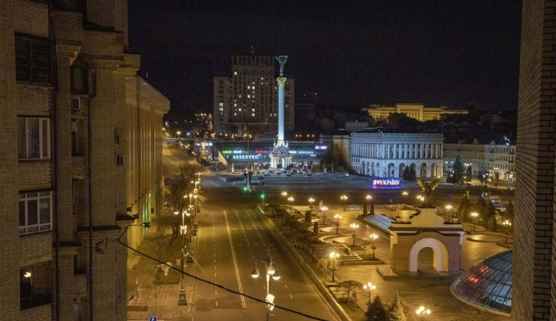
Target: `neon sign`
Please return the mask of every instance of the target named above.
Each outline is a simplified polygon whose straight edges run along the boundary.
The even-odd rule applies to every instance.
[[[326,150],[327,148],[327,146],[325,145],[319,145],[315,146],[315,149],[318,150]]]
[[[374,186],[397,186],[400,184],[400,180],[398,179],[373,179],[372,184]]]

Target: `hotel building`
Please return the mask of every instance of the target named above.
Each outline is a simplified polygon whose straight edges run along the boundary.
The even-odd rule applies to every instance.
[[[218,76],[213,78],[214,89],[213,94],[213,108],[214,130],[216,135],[233,134],[241,136],[246,134],[269,133],[277,134],[278,115],[276,71],[276,58],[269,56],[241,55],[233,55],[232,60],[232,77],[226,77]],[[285,124],[286,130],[291,131],[294,127],[295,104],[294,97],[295,79],[288,78],[285,87]]]

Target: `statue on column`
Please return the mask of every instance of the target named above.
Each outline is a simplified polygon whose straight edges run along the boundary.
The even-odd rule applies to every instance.
[[[285,65],[287,60],[288,56],[287,56],[281,55],[283,56],[278,56],[274,58],[279,62],[280,66],[280,77],[282,77],[283,76],[284,68]]]

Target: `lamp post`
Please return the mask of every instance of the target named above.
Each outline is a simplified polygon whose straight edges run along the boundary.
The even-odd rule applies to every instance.
[[[331,266],[330,269],[332,272],[332,282],[335,282],[335,271],[337,268],[337,264],[336,260],[339,256],[339,253],[332,251],[329,255],[331,262],[330,261]]]
[[[273,280],[278,281],[281,277],[276,267],[272,257],[269,253],[267,259],[265,260],[256,259],[254,262],[254,268],[251,274],[252,277],[256,279],[261,275],[258,268],[258,263],[264,264],[266,271],[266,294],[265,301],[267,302],[266,319],[268,321],[269,319],[270,313],[274,308],[274,300],[275,296],[270,293],[269,289],[270,281],[271,276]]]
[[[345,202],[347,201],[348,197],[345,195],[341,195],[340,199],[344,202],[344,211],[346,211],[346,209]]]
[[[360,228],[359,227],[359,224],[355,223],[351,223],[353,224],[350,224],[350,227],[353,231],[352,235],[353,241],[352,246],[355,246],[356,238],[356,229]]]
[[[339,220],[341,219],[341,215],[338,213],[334,215],[335,222],[336,228],[336,233],[338,236],[339,232],[339,227],[340,223]]]
[[[371,243],[372,255],[372,260],[375,260],[375,251],[377,247],[376,245],[376,241],[378,238],[379,237],[378,234],[374,233],[370,234]]]
[[[326,216],[326,212],[328,209],[328,207],[327,206],[323,206],[324,207],[321,207],[322,212],[323,210],[323,225],[325,224]]]
[[[480,215],[476,212],[473,212],[469,214],[472,216],[474,223],[473,227],[473,232],[477,231],[476,230],[477,221],[477,217]]]
[[[373,199],[372,195],[366,195],[366,199],[369,204],[370,209],[369,210],[371,215],[372,215],[376,214],[374,212],[374,208]]]
[[[368,302],[371,302],[372,295],[372,291],[376,290],[376,286],[371,282],[367,282],[367,283],[363,285],[363,287],[364,291],[368,292]]]
[[[502,223],[505,228],[505,243],[508,243],[508,239],[509,229],[510,228],[512,224],[509,220],[506,220]]]
[[[182,236],[182,243],[181,254],[182,252],[181,261],[181,265],[182,273],[180,279],[180,289],[178,301],[178,305],[183,306],[187,305],[185,289],[184,284],[185,260],[186,242],[186,237],[187,227],[185,224],[185,219],[186,211],[174,211],[174,215],[178,215],[181,213],[182,219],[180,227],[180,233]]]
[[[417,195],[416,198],[417,199],[420,201],[421,201],[421,205],[423,205],[425,198],[424,200],[424,196],[420,195]]]
[[[416,314],[418,318],[424,318],[430,315],[431,314],[431,310],[426,308],[427,307],[421,306],[416,310]]]

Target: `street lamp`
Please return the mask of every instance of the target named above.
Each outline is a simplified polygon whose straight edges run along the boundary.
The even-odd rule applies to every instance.
[[[372,297],[372,291],[376,290],[376,286],[371,282],[367,282],[367,284],[364,284],[363,287],[364,291],[368,292],[368,302],[370,302]]]
[[[339,232],[339,227],[340,223],[339,220],[341,219],[341,215],[338,213],[334,215],[335,222],[336,228],[336,233],[338,236]]]
[[[179,215],[181,212],[182,220],[180,227],[180,233],[182,236],[182,243],[181,254],[182,252],[181,261],[181,267],[182,271],[180,279],[180,289],[178,301],[178,305],[183,306],[187,305],[185,289],[184,284],[185,262],[186,240],[187,225],[185,225],[185,219],[186,211],[174,211],[174,215]]]
[[[372,255],[372,260],[375,260],[375,251],[377,247],[376,245],[376,241],[378,238],[379,237],[378,234],[374,233],[370,234],[371,243]]]
[[[407,191],[403,191],[402,194],[404,196],[408,196],[408,192]]]
[[[270,313],[274,308],[274,300],[275,296],[270,293],[269,289],[270,281],[271,276],[273,280],[278,281],[281,277],[270,254],[269,253],[267,259],[265,260],[256,259],[254,262],[254,268],[251,275],[254,279],[259,278],[260,274],[258,267],[258,263],[264,264],[266,271],[266,295],[265,300],[267,303],[266,320],[269,320]]]
[[[352,223],[351,225],[350,223],[350,227],[353,231],[352,236],[353,240],[353,244],[351,245],[355,246],[356,238],[356,229],[360,228],[359,227],[359,224],[355,223]]]
[[[512,224],[509,220],[506,220],[502,223],[505,228],[505,243],[508,243],[508,239],[509,229],[510,228]]]
[[[345,202],[346,200],[347,202],[348,197],[345,195],[341,195],[340,199]],[[344,211],[346,211],[346,208],[344,203]]]
[[[366,199],[370,206],[370,214],[372,215],[376,214],[374,212],[374,208],[373,199],[372,195],[368,195],[367,194]]]
[[[423,204],[425,199],[424,196],[420,195],[417,195],[416,198],[417,199]]]
[[[326,212],[328,209],[328,207],[327,206],[323,206],[324,207],[321,207],[322,212],[323,210],[323,225],[325,224],[326,216]]]
[[[416,310],[416,313],[417,317],[422,318],[424,318],[430,315],[431,314],[431,310],[426,308],[427,307],[421,306]]]
[[[476,212],[473,212],[469,214],[473,217],[474,224],[473,227],[474,227],[473,230],[474,233],[476,230],[477,221],[477,217],[480,215]]]
[[[331,265],[330,269],[332,272],[332,282],[335,282],[335,271],[337,268],[337,264],[336,260],[339,256],[339,253],[332,251],[329,255],[331,262],[330,261]]]

